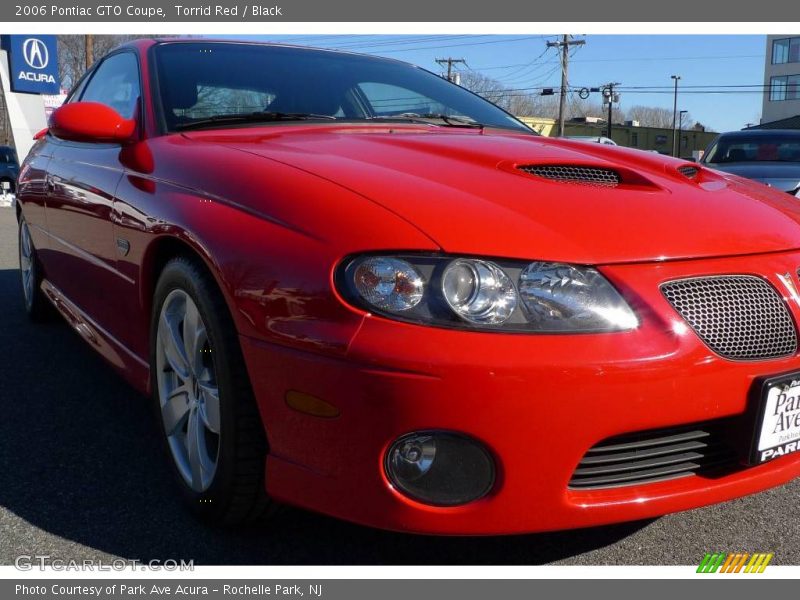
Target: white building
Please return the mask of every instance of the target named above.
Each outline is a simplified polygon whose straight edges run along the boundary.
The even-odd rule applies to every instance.
[[[765,69],[765,90],[761,120],[762,124],[791,118],[800,115],[800,35],[791,36],[787,35],[768,35],[767,42]]]

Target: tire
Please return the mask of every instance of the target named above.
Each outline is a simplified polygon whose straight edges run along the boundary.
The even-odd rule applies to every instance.
[[[266,438],[242,356],[236,329],[220,290],[201,262],[179,256],[166,264],[156,284],[151,322],[150,366],[154,408],[161,439],[183,498],[190,509],[201,519],[212,524],[234,525],[262,520],[273,512],[274,502],[266,495],[264,478],[267,447]]]
[[[41,289],[42,273],[41,266],[30,233],[29,229],[24,217],[20,217],[18,231],[18,251],[23,301],[23,305],[30,320],[36,322],[44,322],[50,320],[55,311]]]

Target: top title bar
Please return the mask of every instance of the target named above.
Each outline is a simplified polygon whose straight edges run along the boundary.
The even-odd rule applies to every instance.
[[[800,4],[783,0],[765,0],[755,3],[698,2],[694,0],[675,0],[660,3],[637,0],[574,0],[569,3],[545,2],[521,2],[517,0],[405,0],[401,2],[380,3],[373,0],[217,0],[213,2],[202,0],[183,0],[163,2],[156,0],[138,0],[134,3],[102,4],[103,0],[66,0],[58,2],[14,2],[0,4],[0,22],[198,22],[444,22],[742,22],[800,22]]]

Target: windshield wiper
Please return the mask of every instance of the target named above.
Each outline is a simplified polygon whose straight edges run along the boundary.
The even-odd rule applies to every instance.
[[[273,111],[257,111],[259,112],[224,114],[216,115],[203,119],[182,123],[175,125],[175,130],[187,130],[191,129],[230,123],[249,123],[283,121],[326,120],[337,120],[335,116],[311,113],[293,113]]]
[[[403,113],[398,115],[390,115],[369,117],[370,120],[402,120],[412,122],[420,122],[427,123],[432,120],[442,121],[446,125],[452,127],[462,127],[483,129],[485,125],[467,117],[449,115],[441,113],[427,113],[423,114],[413,113]]]

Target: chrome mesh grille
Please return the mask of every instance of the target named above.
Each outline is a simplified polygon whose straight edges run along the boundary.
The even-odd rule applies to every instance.
[[[523,171],[532,175],[564,183],[605,187],[616,187],[621,181],[619,174],[613,170],[595,167],[567,165],[528,165],[518,167]]]
[[[623,435],[602,441],[588,450],[575,470],[569,484],[570,489],[586,490],[638,485],[695,475],[701,475],[737,467],[738,457],[721,430],[713,423],[703,425],[662,429]]]
[[[764,280],[755,276],[731,275],[678,280],[662,284],[661,290],[665,297],[711,350],[723,357],[739,360],[754,360],[780,357],[794,354],[797,350],[797,337],[795,325],[785,304],[774,288]]]
[[[699,171],[697,167],[690,165],[685,165],[677,168],[681,174],[690,179],[694,179],[697,175]]]

